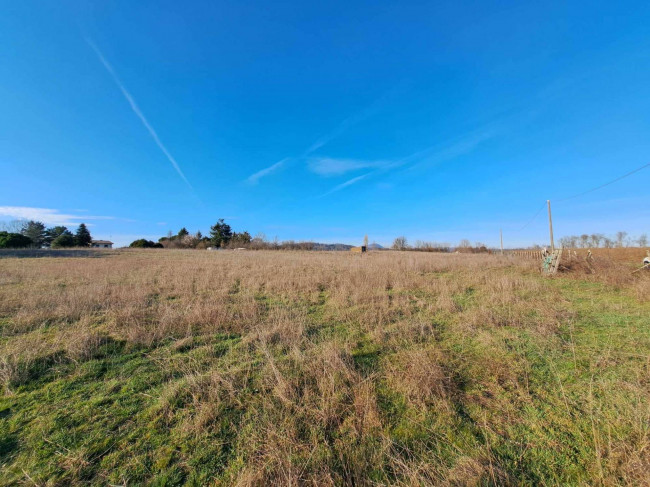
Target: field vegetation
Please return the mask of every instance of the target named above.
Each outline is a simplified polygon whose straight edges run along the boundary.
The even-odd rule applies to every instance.
[[[650,272],[631,273],[639,264],[597,255],[595,263],[551,277],[541,276],[536,261],[510,256],[416,252],[210,252],[136,249],[50,258],[0,258],[0,485],[650,485]]]

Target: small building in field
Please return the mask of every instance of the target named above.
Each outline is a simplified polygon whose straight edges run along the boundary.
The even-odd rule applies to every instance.
[[[91,243],[91,247],[93,248],[97,248],[112,249],[113,242],[105,240],[92,240]]]

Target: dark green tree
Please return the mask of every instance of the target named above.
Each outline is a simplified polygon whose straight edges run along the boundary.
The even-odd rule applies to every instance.
[[[91,245],[92,239],[91,235],[85,224],[81,223],[78,228],[75,235],[75,245],[81,247],[88,247]]]
[[[246,231],[242,232],[234,232],[232,236],[231,243],[232,244],[236,246],[240,246],[250,244],[252,239],[250,234]]]
[[[189,234],[188,230],[184,227],[180,229],[177,235],[177,238],[181,239]]]
[[[44,243],[51,246],[52,241],[62,234],[69,230],[64,226],[57,226],[49,228],[45,231]]]
[[[61,234],[54,239],[51,244],[52,248],[59,248],[74,247],[76,244],[76,240],[74,235],[69,231],[67,230]]]
[[[3,231],[0,231],[0,248],[24,248],[29,247],[33,245],[32,241],[30,238],[19,233],[11,233]]]
[[[45,233],[46,229],[45,225],[41,222],[31,220],[31,221],[25,223],[22,229],[21,234],[27,237],[31,240],[34,247],[40,248],[44,244],[45,240]]]
[[[163,245],[161,243],[157,243],[150,240],[144,239],[140,239],[133,241],[129,246],[129,247],[134,248],[163,248]]]
[[[211,243],[215,246],[222,247],[226,246],[232,237],[232,230],[230,226],[224,222],[224,219],[219,219],[217,223],[211,227],[210,235],[210,239]]]

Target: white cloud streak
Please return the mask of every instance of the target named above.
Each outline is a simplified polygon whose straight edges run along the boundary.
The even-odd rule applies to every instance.
[[[314,152],[345,132],[351,127],[368,117],[370,110],[366,109],[360,113],[343,121],[337,128],[328,134],[320,138],[315,142],[303,153],[302,157],[305,157]]]
[[[145,127],[156,144],[188,187],[193,191],[193,187],[184,174],[176,160],[169,152],[161,141],[153,127],[150,124],[136,103],[132,96],[125,87],[115,72],[112,66],[105,58],[99,48],[89,39],[85,39],[96,54],[98,58],[115,82],[130,105],[132,110],[137,116]]]
[[[327,177],[341,175],[356,170],[370,168],[377,168],[388,164],[388,161],[368,161],[352,159],[341,159],[325,157],[310,158],[308,164],[311,171],[319,175]]]
[[[362,122],[376,113],[383,104],[385,100],[394,94],[398,87],[395,87],[385,93],[371,104],[359,112],[349,117],[342,122],[332,131],[328,134],[321,137],[310,146],[301,156],[303,158],[308,156],[327,144],[347,131],[352,127]]]
[[[264,177],[282,167],[290,158],[285,158],[255,173],[248,177],[246,181],[251,184],[257,184],[260,178]]]
[[[350,179],[338,185],[329,191],[320,196],[323,197],[339,191],[356,183],[364,179],[372,173],[369,173]]]
[[[456,140],[452,143],[441,146],[434,146],[418,152],[398,161],[398,165],[408,165],[414,163],[408,168],[411,169],[425,165],[429,165],[447,161],[472,152],[482,143],[493,138],[498,135],[498,131],[491,128],[475,132],[469,135]]]
[[[354,115],[349,117],[339,124],[334,130],[318,139],[299,156],[294,158],[289,157],[264,169],[250,176],[245,181],[255,184],[263,177],[280,168],[284,163],[293,159],[298,160],[303,160],[308,157],[316,151],[344,133],[352,127],[363,121],[376,112],[382,104],[396,89],[391,89],[367,107]],[[362,167],[370,167],[366,165]]]
[[[374,171],[342,183],[320,196],[322,197],[338,191],[372,175],[384,173],[398,169],[409,170],[422,166],[442,163],[472,152],[482,143],[496,136],[499,132],[492,127],[469,134],[445,145],[432,146],[400,159],[389,161],[360,161],[349,159],[342,159],[320,158],[316,166],[309,165],[313,171],[325,176],[338,175],[356,169],[374,167]]]
[[[107,216],[77,215],[62,213],[56,209],[9,206],[0,206],[0,216],[12,218],[20,220],[29,220],[40,221],[49,225],[75,225],[84,222],[96,220],[117,220],[117,217]]]

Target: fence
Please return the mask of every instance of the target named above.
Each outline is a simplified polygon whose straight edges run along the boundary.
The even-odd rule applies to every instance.
[[[510,255],[528,258],[542,260],[542,250],[504,250],[504,255]]]

